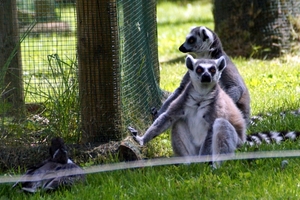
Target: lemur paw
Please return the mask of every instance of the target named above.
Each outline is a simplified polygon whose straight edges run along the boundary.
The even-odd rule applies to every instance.
[[[130,131],[133,138],[139,145],[143,145],[143,142],[140,136],[138,136],[138,131],[132,127],[129,126],[128,129]]]
[[[128,129],[131,133],[134,138],[137,136],[138,131],[132,127],[129,126]]]
[[[158,116],[158,109],[157,111],[156,107],[152,107],[151,110],[152,118],[154,122],[155,120]]]

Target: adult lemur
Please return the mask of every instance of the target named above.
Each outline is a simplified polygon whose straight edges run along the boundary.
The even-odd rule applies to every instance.
[[[172,127],[172,135],[171,137],[173,150],[175,155],[180,156],[211,155],[228,154],[232,154],[238,146],[242,145],[246,139],[246,124],[242,114],[233,101],[223,90],[218,83],[222,73],[226,68],[226,57],[222,56],[218,59],[195,59],[189,54],[186,59],[186,65],[188,69],[189,82],[185,84],[177,98],[172,101],[169,106],[154,122],[148,129],[143,136],[134,135],[135,140],[141,145],[145,144],[155,137]]]
[[[250,115],[250,98],[248,90],[245,84],[243,79],[238,71],[236,67],[230,59],[223,50],[221,42],[217,35],[211,30],[205,27],[201,26],[199,27],[193,28],[187,36],[185,41],[179,48],[180,52],[186,53],[188,52],[194,54],[196,58],[217,59],[222,56],[226,59],[227,66],[222,73],[220,80],[220,85],[223,90],[229,95],[237,106],[241,111],[247,124],[249,123]],[[186,86],[190,81],[190,76],[186,73],[181,82],[179,87],[172,93],[157,112],[154,109],[154,118],[156,118],[164,112],[165,112],[171,103],[182,93]]]

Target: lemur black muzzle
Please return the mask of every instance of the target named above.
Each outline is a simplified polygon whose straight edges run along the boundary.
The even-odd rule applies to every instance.
[[[179,48],[180,51],[184,53],[190,52],[184,47],[183,43]]]

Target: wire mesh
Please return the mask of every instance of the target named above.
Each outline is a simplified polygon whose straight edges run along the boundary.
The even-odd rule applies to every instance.
[[[23,136],[32,143],[44,142],[53,135],[59,135],[68,141],[77,142],[81,140],[82,134],[82,111],[87,108],[80,108],[80,102],[78,80],[79,69],[77,61],[78,45],[77,38],[78,34],[76,4],[76,0],[15,0],[17,7],[16,11],[17,16],[19,37],[26,36],[20,47],[20,56],[22,63],[22,82],[24,86],[24,97],[26,104],[26,123],[19,126],[21,130],[16,131],[10,128],[0,137],[5,138]],[[114,99],[119,101],[113,103],[116,107],[121,107],[122,133],[121,138],[127,134],[127,126],[132,125],[140,129],[145,129],[152,122],[151,107],[158,107],[161,103],[161,91],[159,87],[159,74],[157,46],[156,13],[156,1],[122,0],[116,0],[117,12],[113,13],[108,13],[112,21],[117,19],[117,27],[102,27],[108,30],[117,32],[118,38],[111,37],[113,48],[120,47],[114,54],[119,57],[112,59],[113,65],[118,65],[113,73],[113,82],[99,85],[95,85],[94,79],[104,80],[108,77],[98,69],[95,73],[91,71],[86,81],[91,81],[87,85],[93,94],[108,90],[108,86],[112,84]],[[90,95],[92,99],[87,107],[93,107],[90,111],[96,110],[102,106],[103,99],[99,99],[97,95]],[[114,139],[118,138],[109,133],[104,133],[100,127],[91,125],[90,131],[96,127],[100,141],[107,141],[107,137]],[[111,124],[111,131],[115,128],[108,115],[112,111],[108,106],[104,112],[97,113],[104,116],[101,120],[102,124]],[[8,125],[12,122],[3,111],[2,124],[6,130]],[[95,121],[86,120],[86,123],[99,123],[99,118]],[[101,132],[105,135],[106,139],[101,140]],[[119,42],[115,46],[113,42]]]
[[[45,100],[42,95],[38,95],[40,92],[40,88],[47,88],[49,83],[47,76],[50,75],[49,63],[47,57],[49,55],[55,54],[59,55],[60,59],[67,62],[74,61],[76,58],[76,14],[74,5],[70,4],[63,4],[53,0],[17,0],[18,10],[18,17],[20,34],[23,34],[30,30],[28,37],[21,44],[23,71],[24,84],[28,85],[26,93],[26,102],[44,102]]]
[[[152,123],[151,108],[160,105],[161,92],[159,88],[159,75],[157,45],[156,12],[156,1],[124,0],[119,0],[118,5],[119,9],[118,13],[119,18],[120,40],[121,47],[120,48],[122,86],[121,93],[122,97],[123,119],[124,126],[132,125],[142,130]]]

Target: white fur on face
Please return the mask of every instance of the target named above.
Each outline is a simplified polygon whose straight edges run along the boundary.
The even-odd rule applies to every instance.
[[[59,151],[59,149],[57,149],[53,155],[53,158],[55,158]]]
[[[55,158],[60,150],[61,149],[57,149],[53,155],[53,158]],[[65,150],[62,151],[67,152]]]

